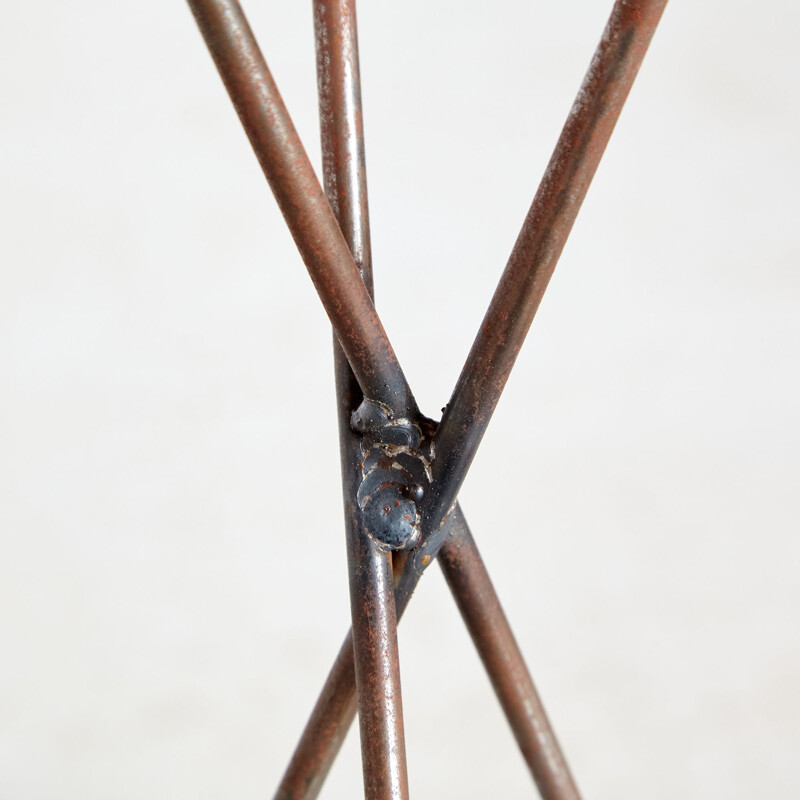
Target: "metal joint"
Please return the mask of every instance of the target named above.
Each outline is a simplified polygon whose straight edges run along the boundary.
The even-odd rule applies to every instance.
[[[431,484],[431,463],[433,444],[421,425],[406,418],[394,418],[388,408],[374,400],[365,399],[351,417],[351,427],[361,435],[361,465],[362,479],[357,492],[357,502],[361,512],[365,530],[383,548],[391,550],[407,550],[416,546],[421,536],[421,519],[419,504]]]

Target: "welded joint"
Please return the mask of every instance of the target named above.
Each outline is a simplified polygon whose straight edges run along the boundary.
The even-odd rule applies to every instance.
[[[386,550],[405,550],[414,548],[420,540],[420,503],[431,484],[431,460],[433,456],[433,444],[421,425],[406,418],[394,418],[388,408],[376,401],[365,399],[351,417],[351,427],[361,435],[361,459],[360,464],[362,479],[357,492],[357,500],[366,532]]]

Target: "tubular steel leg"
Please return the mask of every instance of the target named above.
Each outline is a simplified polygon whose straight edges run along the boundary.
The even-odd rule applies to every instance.
[[[356,712],[355,670],[352,631],[349,631],[346,637],[280,783],[274,795],[274,800],[314,800],[318,795],[342,745]]]
[[[666,4],[666,0],[617,0],[598,46],[512,252],[439,426],[436,442],[437,456],[433,464],[434,489],[424,510],[438,520],[450,508],[478,448],[539,305]]]
[[[451,532],[443,544],[438,561],[487,672],[525,760],[544,800],[580,800],[580,796],[522,656],[471,533],[460,512],[456,510],[452,516]]]
[[[273,800],[314,800],[318,795],[342,745],[356,713],[356,689],[352,629],[347,635],[328,676],[275,795]],[[395,592],[396,620],[401,619],[407,605],[408,595],[400,596]]]
[[[330,207],[243,12],[237,0],[187,0],[296,244],[352,368],[365,395],[401,413],[416,414],[405,378],[346,242]]]
[[[345,638],[278,788],[273,800],[314,800],[318,795],[342,745],[356,712],[356,688],[353,646],[353,633],[351,629]],[[400,592],[396,586],[395,593],[396,617],[399,623],[407,607],[412,591]],[[447,531],[451,524],[452,514],[445,524]],[[400,572],[395,565],[395,575]],[[420,576],[415,573],[417,583]]]
[[[348,536],[348,552],[357,692],[365,800],[408,800],[408,787],[399,670],[399,660],[390,553],[381,551],[356,521]]]
[[[360,400],[360,393],[338,345],[336,352],[337,392],[339,403],[339,421],[351,605],[354,672],[347,675],[348,684],[357,688],[365,798],[369,800],[404,800],[409,796],[405,751],[391,552],[383,552],[363,528],[361,514],[356,502],[356,492],[360,478],[358,439],[350,428],[350,409]],[[281,793],[304,774],[314,782],[318,791],[344,737],[350,718],[344,724],[333,719],[329,728],[317,729],[323,740],[304,749],[310,750],[313,760],[310,764],[299,761],[296,753],[279,788],[278,797],[294,795]],[[344,702],[348,686],[344,692],[328,681],[334,697],[341,698],[332,710],[351,713],[352,704]],[[303,742],[309,738],[305,733],[298,750],[302,754]],[[314,797],[307,792],[296,797]],[[326,748],[331,755],[323,755]]]
[[[352,629],[365,796],[369,800],[406,800],[408,792],[391,553],[381,549],[365,529],[356,496],[361,478],[359,462],[361,455],[359,437],[351,430],[350,418],[363,397],[341,347],[335,342],[335,363],[351,605]],[[326,195],[367,287],[371,289],[371,259],[355,9],[354,0],[316,0],[314,7],[323,168]]]
[[[314,800],[318,795],[342,745],[356,712],[356,686],[353,647],[353,630],[347,634],[306,725],[273,800]],[[402,592],[395,587],[396,616],[399,623],[405,611],[413,589]],[[411,574],[415,576],[414,586],[420,577],[416,572]],[[448,529],[451,523],[449,518],[445,524]],[[397,565],[394,574],[399,572]]]

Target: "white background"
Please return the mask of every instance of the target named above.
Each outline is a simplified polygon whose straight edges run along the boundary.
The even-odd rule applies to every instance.
[[[348,624],[329,326],[187,8],[182,2],[1,2],[0,32],[0,798],[7,800],[264,798],[271,796]],[[800,797],[800,379],[798,21],[796,4],[672,0],[462,494],[462,502],[585,798],[787,798]],[[363,2],[358,8],[378,307],[423,410],[436,415],[452,388],[607,17],[609,2]],[[530,780],[436,567],[424,578],[400,631],[410,779],[414,798],[531,797]],[[319,165],[311,4],[250,1],[245,7],[312,160]],[[357,736],[351,735],[322,796],[355,799],[361,786]]]

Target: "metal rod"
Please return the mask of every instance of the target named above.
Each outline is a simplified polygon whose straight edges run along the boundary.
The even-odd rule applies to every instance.
[[[580,800],[580,796],[506,617],[471,533],[462,515],[457,508],[452,515],[451,533],[446,539],[440,551],[438,561],[485,668],[525,760],[544,800]]]
[[[391,553],[382,550],[367,532],[355,497],[360,483],[360,439],[350,427],[351,414],[363,398],[341,346],[335,340],[334,349],[351,606],[352,629],[365,799],[370,800],[407,800],[408,788]],[[355,259],[371,295],[371,259],[355,5],[355,0],[314,0],[314,16],[323,172],[326,194],[348,246]]]
[[[445,411],[436,436],[436,458],[433,463],[433,490],[423,502],[423,512],[431,517],[429,525],[432,530],[451,507],[481,441],[539,305],[664,8],[667,0],[617,0],[600,42],[523,225],[514,248]]]
[[[356,713],[357,706],[352,628],[347,634],[285,772],[274,795],[274,800],[314,800],[318,795],[342,745]]]
[[[352,628],[347,634],[301,736],[273,800],[314,800],[318,795],[342,745],[356,713],[356,687]],[[397,622],[402,618],[420,574],[411,569],[408,590],[402,592],[395,588],[395,605]],[[402,567],[395,564],[395,575],[399,576]],[[452,515],[445,524],[445,531],[449,531]],[[407,553],[395,553],[395,559],[405,557]]]
[[[348,563],[350,574],[350,589],[355,667],[365,800],[408,800],[408,786],[399,671],[399,660],[392,574],[391,553],[380,550],[377,544],[362,530],[360,510],[354,500],[349,506]]]
[[[342,234],[241,8],[237,0],[187,0],[196,20],[314,284],[364,394],[392,409],[410,415],[416,412],[405,378]]]
[[[366,172],[357,34],[355,0],[314,0],[313,4],[323,177],[325,194],[370,295],[374,302]]]

